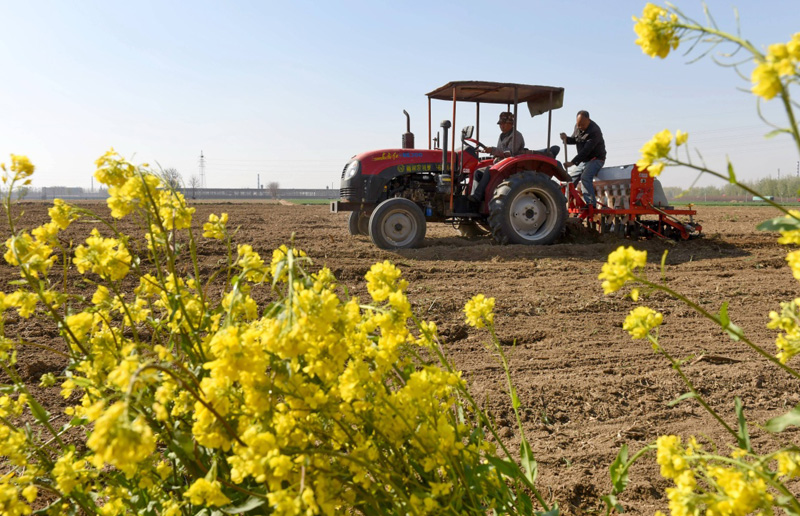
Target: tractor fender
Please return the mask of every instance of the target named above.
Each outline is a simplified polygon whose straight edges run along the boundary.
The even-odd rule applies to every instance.
[[[548,156],[541,154],[525,154],[523,155],[507,158],[493,165],[490,169],[491,178],[486,190],[486,201],[491,198],[491,192],[494,192],[499,184],[518,172],[527,171],[539,172],[564,182],[570,182],[570,176],[559,162]]]

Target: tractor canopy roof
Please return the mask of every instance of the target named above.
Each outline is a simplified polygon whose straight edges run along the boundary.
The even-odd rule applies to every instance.
[[[552,110],[561,108],[563,104],[564,88],[547,86],[481,81],[453,81],[426,94],[429,98],[434,99],[499,104],[516,105],[523,102],[527,103],[529,111],[532,117]]]

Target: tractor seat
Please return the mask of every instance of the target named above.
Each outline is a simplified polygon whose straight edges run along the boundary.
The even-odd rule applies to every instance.
[[[522,150],[521,154],[542,154],[552,158],[555,158],[558,154],[560,150],[560,146],[555,145],[548,148],[536,150],[524,149]]]

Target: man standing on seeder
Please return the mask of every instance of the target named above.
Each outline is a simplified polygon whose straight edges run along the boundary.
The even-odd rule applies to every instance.
[[[566,169],[576,164],[577,168],[569,174],[575,179],[580,178],[584,200],[586,204],[585,209],[596,205],[595,191],[593,183],[594,178],[603,166],[606,158],[606,150],[602,132],[598,125],[590,119],[588,111],[582,110],[577,113],[575,129],[571,138],[562,132],[559,136],[565,145],[572,144],[577,145],[577,155],[570,161],[563,163]]]

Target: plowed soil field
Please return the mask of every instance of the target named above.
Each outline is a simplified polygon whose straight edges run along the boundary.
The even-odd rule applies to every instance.
[[[422,248],[392,252],[377,249],[368,238],[348,235],[346,213],[330,214],[327,207],[253,203],[196,204],[195,224],[202,224],[210,213],[230,213],[229,227],[240,227],[234,242],[251,244],[262,256],[270,257],[272,249],[291,240],[313,258],[316,266],[328,265],[351,293],[367,299],[364,276],[372,264],[388,259],[400,267],[409,283],[409,296],[419,317],[437,322],[448,354],[463,372],[475,397],[484,400],[501,427],[501,436],[516,450],[519,442],[501,366],[485,346],[488,334],[465,326],[462,308],[478,292],[496,298],[496,323],[523,406],[524,427],[540,466],[539,484],[547,496],[559,501],[566,514],[581,514],[603,509],[598,497],[610,491],[608,467],[624,442],[634,452],[664,434],[706,436],[726,451],[732,440],[696,402],[669,403],[686,391],[673,369],[642,340],[633,341],[622,328],[623,319],[637,304],[619,294],[604,296],[597,277],[608,254],[622,244],[648,251],[648,276],[657,280],[662,254],[667,251],[665,278],[671,286],[713,313],[727,300],[731,319],[772,355],[776,333],[766,328],[768,313],[800,292],[784,260],[787,250],[776,243],[776,235],[757,231],[756,224],[777,214],[769,208],[737,206],[696,208],[706,236],[688,241],[634,241],[574,232],[555,245],[536,247],[495,245],[489,237],[463,239],[449,225],[430,225]],[[660,341],[674,357],[689,358],[684,370],[707,400],[735,427],[734,396],[739,396],[751,421],[761,423],[800,403],[800,390],[786,375],[743,345],[732,340],[687,306],[657,292],[639,301],[665,314]],[[620,499],[632,514],[649,514],[668,505],[663,490],[671,484],[660,478],[654,455],[633,467],[630,485]],[[45,390],[35,387],[43,373],[63,371],[65,360],[34,348],[20,349],[20,371],[62,424],[65,419],[57,387]],[[35,321],[20,321],[15,313],[6,314],[7,332],[34,342],[55,343],[58,332]],[[765,451],[798,438],[794,432],[773,436],[752,425],[754,447]],[[15,209],[25,211],[18,224],[28,229],[48,220],[45,203],[24,203]],[[223,257],[223,247],[204,240],[199,249],[203,270],[212,270]],[[0,266],[0,291],[11,291],[18,273],[4,263]],[[93,226],[89,221],[74,224],[64,236],[81,242]],[[101,213],[108,213],[103,204],[85,204]],[[2,223],[0,234],[8,234],[8,226]]]

